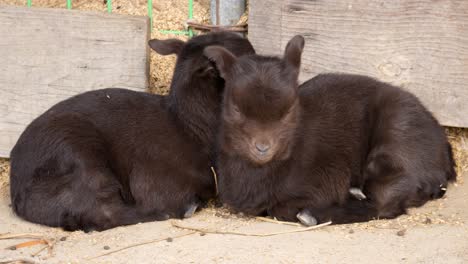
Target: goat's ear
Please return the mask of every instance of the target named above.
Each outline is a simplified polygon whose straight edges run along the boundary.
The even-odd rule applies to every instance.
[[[204,54],[209,60],[214,62],[216,65],[220,73],[220,76],[225,79],[228,73],[233,65],[236,61],[236,57],[230,52],[224,48],[219,46],[209,46],[204,49]]]
[[[297,35],[291,39],[288,43],[285,49],[284,58],[284,59],[287,63],[287,65],[292,67],[296,70],[299,71],[300,66],[301,62],[301,57],[305,42],[303,37],[299,35]]]
[[[209,64],[199,68],[196,72],[199,77],[215,77],[217,74],[217,72],[214,65],[211,65]]]
[[[162,55],[179,54],[185,44],[185,42],[181,40],[177,39],[168,39],[164,40],[154,39],[150,39],[148,43],[151,48],[159,54]]]

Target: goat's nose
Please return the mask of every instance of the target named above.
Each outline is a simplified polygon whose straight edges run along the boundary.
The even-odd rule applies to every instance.
[[[259,143],[255,143],[256,148],[259,152],[264,153],[265,153],[270,149],[270,145],[269,144]]]

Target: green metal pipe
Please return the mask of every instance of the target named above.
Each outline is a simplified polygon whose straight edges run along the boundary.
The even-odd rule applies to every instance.
[[[107,11],[108,13],[112,13],[112,0],[107,0]]]
[[[160,30],[161,33],[166,34],[181,35],[189,35],[189,32],[188,31],[172,30]]]
[[[189,19],[192,19],[193,17],[193,0],[189,0],[189,12],[188,16],[189,14]]]
[[[149,0],[147,1],[148,5],[147,7],[148,11],[148,15],[150,18],[150,28],[152,33],[153,29],[153,4],[152,0]]]
[[[193,0],[189,0],[189,4],[188,9],[189,10],[188,19],[191,20],[193,19]],[[188,31],[188,33],[189,37],[193,37],[193,35],[194,35],[192,30],[189,26]]]

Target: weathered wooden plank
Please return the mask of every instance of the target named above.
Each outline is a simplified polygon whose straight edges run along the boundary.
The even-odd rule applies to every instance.
[[[357,0],[353,1],[339,0],[331,1],[287,0],[283,2],[282,12],[271,12],[267,21],[256,14],[263,14],[266,10],[256,10],[257,5],[251,5],[250,16],[259,18],[250,22],[249,28],[261,27],[265,22],[280,20],[280,41],[275,33],[272,37],[255,31],[248,34],[253,43],[270,43],[271,47],[280,47],[275,54],[280,54],[290,38],[298,33],[306,37],[306,48],[304,53],[301,79],[305,80],[321,72],[343,72],[369,75],[385,81],[400,85],[416,94],[436,116],[442,124],[449,126],[468,127],[468,1],[460,0],[395,0],[391,1],[381,0]],[[257,51],[271,53],[271,49],[259,44]]]
[[[279,51],[281,43],[281,19],[282,1],[274,0],[263,0],[261,1],[250,1],[249,22],[249,40],[252,42],[253,46],[264,54],[275,54]]]
[[[57,102],[84,91],[108,87],[120,87],[143,91],[147,88],[148,64],[148,55],[147,42],[149,35],[149,25],[147,17],[141,17],[74,11],[58,9],[26,8],[0,6],[0,117],[0,156],[7,158],[12,147],[27,124]]]

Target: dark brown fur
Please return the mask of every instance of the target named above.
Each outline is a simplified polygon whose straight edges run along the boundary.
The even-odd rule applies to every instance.
[[[282,220],[295,221],[298,212],[307,211],[320,222],[331,220],[335,223],[344,223],[366,221],[375,218],[393,218],[404,213],[408,207],[420,206],[429,200],[442,197],[449,182],[456,179],[452,154],[443,129],[415,96],[399,88],[363,76],[339,74],[326,74],[320,75],[299,86],[297,80],[304,41],[302,37],[297,36],[288,43],[283,59],[253,55],[237,58],[221,47],[208,47],[204,53],[217,63],[226,84],[219,145],[220,151],[218,167],[220,197],[224,203],[235,210],[255,215],[267,213]],[[349,196],[350,187],[362,188],[369,199],[360,201]]]
[[[11,198],[14,211],[28,221],[67,229],[102,230],[117,226],[170,218],[179,218],[190,215],[190,210],[215,195],[214,181],[210,169],[214,159],[213,141],[219,122],[220,107],[224,84],[213,64],[203,56],[203,48],[210,45],[221,45],[238,55],[255,52],[247,40],[231,33],[218,33],[193,38],[186,43],[177,39],[149,41],[150,46],[162,55],[177,54],[178,58],[169,96],[161,96],[121,89],[106,89],[84,93],[58,103],[31,123],[22,134],[11,153]]]

